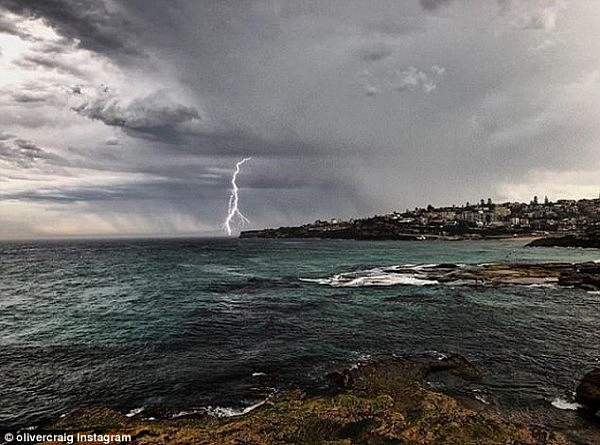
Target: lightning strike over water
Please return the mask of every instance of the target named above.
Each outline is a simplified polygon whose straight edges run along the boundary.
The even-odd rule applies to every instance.
[[[240,172],[241,166],[247,161],[251,160],[251,156],[243,159],[236,163],[236,166],[231,181],[232,188],[229,200],[228,213],[224,223],[224,227],[228,235],[231,236],[232,232],[231,224],[236,216],[242,226],[250,221],[239,211],[239,194],[238,196],[239,189],[236,182],[237,176]]]

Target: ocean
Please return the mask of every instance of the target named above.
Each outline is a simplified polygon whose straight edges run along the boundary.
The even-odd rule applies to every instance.
[[[567,409],[579,378],[589,369],[600,365],[600,295],[582,290],[547,286],[463,287],[424,283],[413,277],[387,277],[381,267],[412,264],[515,262],[574,262],[600,260],[600,251],[556,248],[526,248],[522,240],[490,241],[369,242],[342,240],[167,239],[159,240],[101,240],[0,242],[0,428],[35,426],[79,408],[103,406],[125,412],[158,404],[177,411],[208,407],[220,415],[253,405],[267,394],[298,386],[314,391],[325,386],[324,375],[336,367],[379,354],[454,353],[462,354],[485,372],[484,380],[464,387],[485,401],[507,408],[532,409],[553,405]],[[334,277],[352,272],[359,278],[344,286]]]

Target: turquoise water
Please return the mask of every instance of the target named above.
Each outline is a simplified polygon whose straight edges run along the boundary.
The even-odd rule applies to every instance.
[[[579,376],[599,361],[600,295],[575,289],[528,287],[473,288],[438,286],[407,286],[336,288],[299,280],[303,278],[326,278],[339,273],[400,264],[577,261],[600,260],[600,250],[525,248],[522,241],[436,242],[361,242],[341,240],[284,240],[192,239],[184,240],[51,241],[0,243],[0,426],[28,425],[52,418],[78,407],[105,405],[125,411],[157,402],[180,410],[204,406],[246,406],[263,396],[252,373],[267,373],[270,392],[296,385],[316,388],[323,384],[322,376],[337,365],[380,353],[453,352],[463,354],[488,372],[482,384],[468,388],[503,406],[533,407],[547,405],[556,397],[568,397]]]

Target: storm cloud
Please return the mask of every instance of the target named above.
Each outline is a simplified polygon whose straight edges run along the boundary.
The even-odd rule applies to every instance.
[[[145,97],[135,99],[125,105],[121,104],[118,98],[112,96],[107,89],[104,95],[88,101],[84,101],[82,105],[73,107],[73,111],[92,120],[98,120],[107,125],[122,128],[129,134],[135,137],[139,136],[156,138],[168,143],[174,143],[178,141],[178,132],[183,131],[182,126],[186,123],[200,119],[200,114],[196,108],[173,102],[164,91],[158,91]]]
[[[88,0],[0,0],[0,6],[6,10],[28,19],[42,18],[60,35],[69,39],[76,39],[82,47],[94,51],[113,54],[122,53],[138,53],[127,40],[131,35],[132,22],[122,15],[116,6],[111,2]]]
[[[46,164],[54,164],[63,165],[67,162],[64,158],[48,150],[37,145],[31,141],[15,137],[11,135],[0,135],[0,161],[15,167],[25,169],[36,167],[40,167]]]
[[[427,204],[457,204],[489,197],[495,200],[528,200],[533,193],[553,199],[588,196],[598,187],[600,95],[600,54],[594,46],[600,31],[600,6],[593,2],[550,0],[449,0],[377,1],[223,0],[0,0],[0,178],[0,224],[13,228],[1,236],[36,236],[141,234],[218,233],[227,205],[232,168],[241,157],[252,156],[239,176],[241,206],[255,227],[305,223],[320,218],[365,216]]]
[[[424,10],[434,10],[445,4],[447,4],[454,0],[420,0],[420,3]]]

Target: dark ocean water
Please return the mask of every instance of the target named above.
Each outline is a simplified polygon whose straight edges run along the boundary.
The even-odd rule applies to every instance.
[[[600,259],[600,250],[524,248],[522,242],[387,242],[195,239],[187,240],[147,240],[0,242],[0,427],[34,425],[81,407],[106,406],[125,411],[152,404],[163,404],[179,410],[206,406],[245,407],[259,400],[266,384],[274,390],[296,385],[318,388],[325,373],[337,366],[380,353],[408,354],[429,351],[461,353],[487,371],[483,382],[470,388],[501,406],[533,408],[547,406],[558,397],[568,399],[579,378],[589,368],[600,365],[600,295],[576,289],[519,286],[495,288],[477,288],[437,286],[333,287],[303,281],[299,278],[325,278],[340,273],[390,265],[440,263],[477,263],[497,261],[583,261]]]

